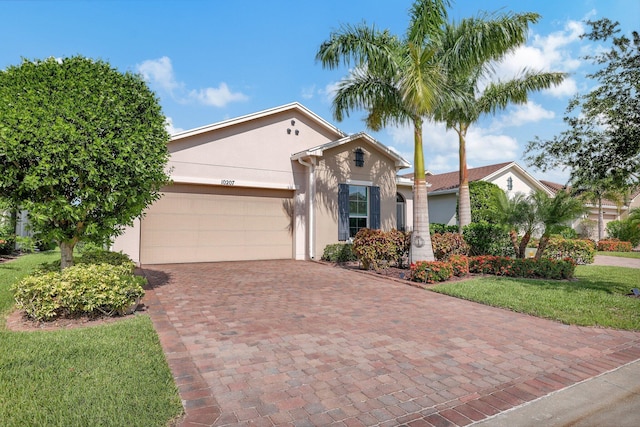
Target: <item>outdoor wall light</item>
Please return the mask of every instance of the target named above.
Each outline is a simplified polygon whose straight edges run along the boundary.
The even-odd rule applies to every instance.
[[[296,128],[295,133],[296,136],[299,135],[299,129],[298,131]]]
[[[287,128],[287,134],[291,134],[291,129],[289,128]]]

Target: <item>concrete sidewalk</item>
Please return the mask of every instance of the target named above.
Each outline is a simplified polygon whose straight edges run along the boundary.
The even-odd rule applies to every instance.
[[[473,424],[477,427],[536,427],[540,426],[551,427],[600,427],[604,426],[633,427],[640,425],[640,361],[635,361],[609,372],[558,391],[533,401]]]

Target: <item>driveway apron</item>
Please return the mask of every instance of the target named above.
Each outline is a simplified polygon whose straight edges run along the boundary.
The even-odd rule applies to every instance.
[[[394,281],[313,262],[285,260],[148,266],[143,269],[151,284],[144,301],[156,328],[187,413],[181,425],[401,426],[465,426],[634,361],[640,359],[640,333],[572,326],[441,295]]]

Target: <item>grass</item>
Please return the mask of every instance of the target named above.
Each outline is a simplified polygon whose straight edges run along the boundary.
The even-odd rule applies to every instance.
[[[528,280],[498,277],[485,277],[459,282],[445,283],[432,288],[433,291],[469,300],[570,324],[585,326],[595,326],[627,330],[640,330],[640,299],[626,296],[632,288],[640,286],[638,269],[628,268],[590,265],[577,267],[576,272],[577,281]]]
[[[44,332],[14,332],[0,328],[0,391],[0,418],[3,426],[46,425],[85,426],[91,425],[112,426],[165,426],[182,413],[182,405],[156,333],[148,315],[140,315],[102,326]],[[12,262],[0,264],[0,312],[7,314],[13,303],[9,286],[42,262],[51,262],[58,254],[45,253],[24,256]]]
[[[631,258],[640,259],[640,252],[615,252],[599,251],[598,250],[597,255],[607,256],[611,256],[627,258]]]

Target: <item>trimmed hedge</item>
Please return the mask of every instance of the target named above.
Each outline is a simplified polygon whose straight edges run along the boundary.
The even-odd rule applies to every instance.
[[[25,278],[12,286],[15,297],[17,307],[26,311],[28,316],[37,320],[51,320],[57,317],[72,317],[84,315],[94,316],[101,315],[113,316],[123,314],[134,305],[136,301],[144,295],[143,285],[147,283],[145,278],[132,275],[133,263],[126,263],[117,266],[106,264],[80,264],[67,268],[60,272],[51,272],[32,275]]]
[[[589,264],[593,263],[596,251],[595,243],[593,241],[584,239],[564,239],[560,237],[555,237],[550,239],[543,253],[543,257],[559,260],[571,258],[579,265]]]
[[[632,246],[631,242],[620,241],[615,239],[609,240],[601,240],[597,243],[597,247],[598,251],[617,252],[632,252]]]
[[[576,264],[574,260],[570,258],[559,260],[544,258],[537,260],[533,258],[519,259],[506,257],[490,256],[479,256],[469,258],[469,269],[471,273],[489,274],[512,277],[552,279],[570,279],[574,277]]]
[[[438,233],[432,235],[431,238],[434,255],[437,261],[447,261],[451,255],[468,255],[469,251],[469,246],[462,235],[463,234],[447,232],[442,234]]]
[[[430,284],[448,280],[453,276],[454,271],[451,263],[443,261],[419,261],[415,263],[410,264],[410,280],[415,282],[428,283]]]
[[[462,277],[469,274],[469,258],[465,255],[451,255],[448,260],[451,264],[453,269],[453,274],[458,277]]]
[[[90,250],[84,251],[80,257],[74,257],[74,264],[107,264],[117,266],[125,264],[131,266],[131,272],[134,272],[135,266],[128,255],[118,252],[109,251],[101,249],[92,249]],[[59,271],[61,267],[61,260],[57,260],[50,263],[43,264],[38,268],[37,272],[52,272]]]
[[[448,225],[440,223],[431,223],[429,224],[430,228],[430,233],[431,235],[435,234],[454,233],[458,233],[459,229],[460,228],[456,225]]]

